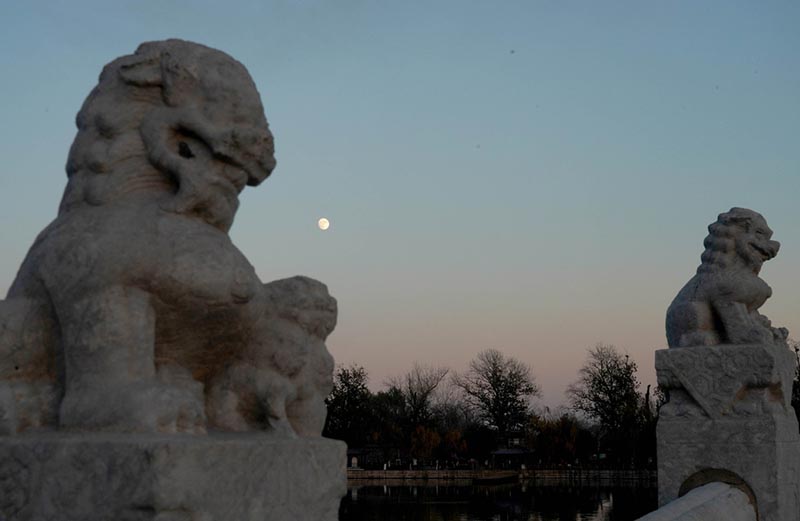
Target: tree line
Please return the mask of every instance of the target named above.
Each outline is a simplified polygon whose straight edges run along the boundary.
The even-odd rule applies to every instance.
[[[599,344],[589,351],[577,379],[567,390],[568,407],[555,411],[535,406],[534,399],[542,395],[532,369],[521,361],[492,349],[479,353],[462,373],[445,368],[415,364],[407,373],[389,380],[383,390],[373,393],[368,388],[369,376],[365,368],[358,365],[337,368],[334,377],[334,388],[327,399],[328,415],[323,435],[345,441],[361,467],[369,468],[423,466],[445,468],[544,466],[586,466],[620,468],[655,468],[655,426],[662,395],[641,390],[636,363],[613,346]]]

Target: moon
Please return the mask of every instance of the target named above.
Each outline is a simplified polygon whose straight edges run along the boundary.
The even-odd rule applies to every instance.
[[[319,219],[317,224],[318,224],[319,229],[324,231],[328,229],[330,226],[330,222],[326,217],[325,219],[324,217]]]

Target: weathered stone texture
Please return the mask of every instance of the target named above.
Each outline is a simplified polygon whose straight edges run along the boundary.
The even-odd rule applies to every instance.
[[[755,508],[747,494],[734,486],[719,482],[715,482],[698,487],[687,494],[663,507],[639,519],[638,521],[757,521]]]
[[[757,311],[772,294],[772,290],[758,275],[764,262],[776,256],[781,244],[771,239],[773,233],[763,216],[749,209],[733,208],[728,212],[720,214],[717,221],[708,226],[709,233],[704,242],[705,249],[695,276],[686,283],[668,309],[666,317],[666,330],[669,347],[685,347],[727,344],[785,344],[788,332],[785,328],[773,328],[768,318]]]
[[[238,195],[247,185],[256,186],[269,176],[275,165],[272,137],[257,90],[244,66],[220,51],[189,42],[172,40],[142,44],[135,54],[108,63],[77,117],[78,132],[70,152],[67,185],[57,218],[37,237],[4,301],[0,301],[0,434],[14,434],[40,428],[116,432],[205,432],[207,428],[231,431],[269,430],[288,436],[320,436],[325,417],[324,398],[332,387],[333,361],[323,342],[336,325],[337,306],[324,284],[301,276],[263,284],[246,258],[227,236],[239,204]]]
[[[341,442],[319,438],[311,440],[288,440],[260,434],[218,434],[206,436],[178,435],[40,433],[10,438],[0,443],[0,520],[12,521],[336,521],[340,497],[346,492],[345,445]]]
[[[664,389],[670,390],[670,399],[660,412],[660,418],[701,416],[716,419],[727,419],[774,414],[782,416],[791,411],[791,397],[794,362],[791,352],[786,347],[771,345],[724,345],[711,348],[690,348],[656,351],[655,360],[658,383]]]
[[[656,351],[656,368],[659,386],[667,393],[668,401],[661,409],[657,428],[659,504],[667,505],[689,489],[714,481],[737,484],[747,490],[756,505],[759,521],[797,521],[800,510],[800,438],[796,416],[790,402],[796,362],[786,343],[788,330],[775,327],[758,310],[772,294],[772,290],[758,275],[764,262],[775,257],[781,244],[771,239],[773,233],[763,216],[749,209],[733,208],[709,226],[701,265],[696,274],[679,292],[667,311],[666,328],[669,349]]]
[[[730,472],[742,478],[752,490],[757,502],[759,517],[762,521],[793,521],[800,506],[800,439],[796,417],[790,404],[793,361],[793,353],[780,345],[722,345],[662,350],[656,352],[656,367],[659,383],[669,394],[669,401],[662,408],[657,428],[659,503],[664,505],[678,497],[681,486],[696,473],[716,469]]]
[[[243,65],[221,51],[178,39],[142,44],[135,53],[109,62],[77,116],[78,131],[67,162],[68,181],[56,219],[37,237],[0,307],[0,520],[36,521],[151,520],[166,521],[333,520],[345,487],[344,445],[320,438],[326,415],[324,399],[332,387],[333,361],[324,343],[337,321],[337,304],[323,283],[299,276],[264,284],[228,235],[245,186],[258,186],[275,168],[273,140],[256,87]]]

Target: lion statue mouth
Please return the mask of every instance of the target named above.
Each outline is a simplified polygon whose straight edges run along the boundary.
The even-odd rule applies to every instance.
[[[777,254],[777,250],[772,249],[768,249],[768,247],[763,246],[760,244],[755,242],[751,242],[750,246],[758,252],[760,253],[764,261],[770,260],[774,258]]]

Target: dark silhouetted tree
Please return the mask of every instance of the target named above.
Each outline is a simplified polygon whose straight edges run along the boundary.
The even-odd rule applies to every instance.
[[[596,446],[596,440],[590,429],[574,416],[565,412],[553,417],[548,413],[532,415],[528,432],[528,446],[533,450],[535,459],[539,464],[554,466],[589,462],[594,453]]]
[[[636,443],[636,451],[634,457],[634,464],[638,467],[656,468],[656,429],[660,408],[666,401],[666,396],[660,387],[655,387],[655,392],[651,394],[651,387],[649,384],[642,402],[638,428],[638,439]]]
[[[358,447],[369,441],[370,429],[364,427],[374,423],[372,419],[372,395],[367,386],[368,378],[367,372],[363,367],[356,365],[348,367],[339,367],[335,372],[333,389],[326,401],[328,413],[323,433],[325,437],[344,440],[350,447]]]
[[[470,363],[468,370],[462,374],[456,374],[453,378],[453,383],[463,391],[466,402],[476,411],[478,418],[488,426],[496,430],[499,440],[504,440],[510,431],[523,428],[528,420],[530,408],[530,399],[540,395],[540,390],[529,367],[512,357],[507,357],[497,350],[490,349],[480,353]]]
[[[418,425],[411,435],[411,455],[422,460],[430,460],[434,452],[439,446],[441,442],[441,437],[437,432],[422,425]]]
[[[640,385],[636,373],[637,367],[635,362],[618,351],[614,346],[599,344],[588,351],[587,359],[580,371],[578,380],[569,386],[567,394],[571,407],[597,423],[600,429],[601,442],[610,453],[614,461],[619,464],[630,464],[634,455],[639,431],[642,424],[643,405],[644,399],[638,390]]]
[[[440,393],[433,408],[434,425],[442,437],[443,441],[438,457],[442,459],[460,460],[467,456],[468,446],[464,436],[467,429],[472,419],[468,406],[464,403],[461,393],[452,392],[453,388],[447,390],[451,392]]]
[[[405,429],[405,425],[407,416],[405,399],[401,391],[394,386],[386,390],[377,392],[371,401],[373,422],[370,428],[370,442],[382,446],[385,459],[390,460],[400,456],[400,451],[408,446],[408,437]]]
[[[795,374],[792,387],[791,404],[795,411],[797,417],[800,421],[800,341],[796,341],[791,338],[787,340],[788,347],[793,350],[795,354],[796,365],[795,368]]]
[[[435,392],[449,372],[448,368],[434,367],[414,364],[413,368],[402,377],[390,380],[390,387],[398,390],[404,398],[405,406],[405,419],[411,432],[415,431],[417,426],[428,426],[432,423]]]

